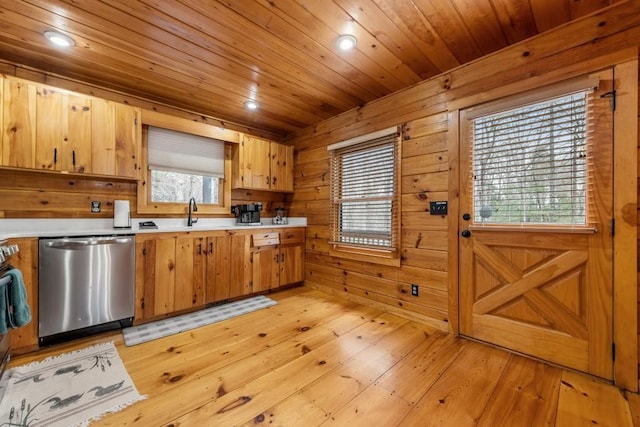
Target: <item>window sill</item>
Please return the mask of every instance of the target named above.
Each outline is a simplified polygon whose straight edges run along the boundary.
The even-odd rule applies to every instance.
[[[401,261],[396,250],[384,250],[367,248],[355,247],[344,245],[332,244],[330,247],[329,254],[334,257],[342,258],[375,264],[379,264],[391,266],[400,267]]]
[[[490,231],[513,232],[529,232],[552,233],[590,234],[594,234],[598,232],[597,226],[586,226],[554,225],[542,225],[544,224],[532,225],[527,224],[521,225],[475,225],[471,225],[467,228],[472,231]]]
[[[143,214],[174,214],[187,215],[188,211],[188,202],[178,203],[156,203],[150,202],[145,205],[138,205],[137,212]],[[207,214],[231,216],[228,208],[221,206],[207,206],[203,204],[198,204],[198,211],[193,212],[194,216],[201,214]]]

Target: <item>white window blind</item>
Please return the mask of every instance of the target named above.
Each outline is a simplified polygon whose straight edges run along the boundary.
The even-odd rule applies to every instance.
[[[209,138],[157,127],[149,126],[148,131],[148,159],[149,169],[215,177],[224,177],[224,142]]]
[[[397,169],[398,161],[397,143],[398,137],[397,129],[392,133],[354,144],[342,144],[342,148],[331,150],[331,199],[332,203],[331,218],[331,243],[396,250],[398,227],[397,199],[398,195]]]
[[[479,223],[516,224],[587,224],[587,181],[588,177],[587,140],[587,101],[590,91],[582,91],[526,105],[473,119],[472,178],[474,205],[474,222]]]

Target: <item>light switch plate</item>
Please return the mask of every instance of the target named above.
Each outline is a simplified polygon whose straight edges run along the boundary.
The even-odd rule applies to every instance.
[[[430,204],[429,211],[431,215],[447,215],[448,207],[448,202],[446,201],[431,201]]]

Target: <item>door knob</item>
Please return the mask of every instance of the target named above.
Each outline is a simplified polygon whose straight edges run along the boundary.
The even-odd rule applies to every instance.
[[[471,215],[468,213],[464,213],[462,217],[464,219],[462,220],[469,221],[471,219]]]
[[[471,232],[468,230],[463,230],[461,233],[462,237],[463,237],[467,238],[471,236]]]

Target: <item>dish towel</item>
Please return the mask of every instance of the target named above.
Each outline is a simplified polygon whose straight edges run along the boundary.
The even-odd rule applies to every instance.
[[[5,285],[0,287],[0,334],[3,335],[7,333],[8,327],[7,329],[8,319],[8,311],[7,309],[9,305],[9,288],[10,282]]]
[[[4,274],[10,276],[12,280],[6,287],[8,286],[8,298],[6,301],[6,326],[13,328],[21,327],[27,324],[31,321],[31,315],[30,308],[27,302],[27,296],[23,278],[20,270],[13,268],[15,269],[10,269]]]

